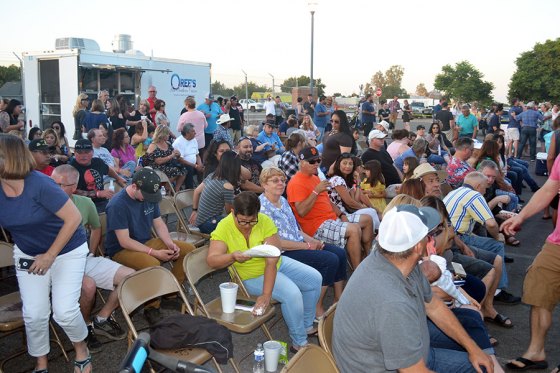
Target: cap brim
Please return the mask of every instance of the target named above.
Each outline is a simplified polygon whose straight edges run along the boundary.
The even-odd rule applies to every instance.
[[[436,171],[428,171],[418,175],[415,178],[419,179],[423,177],[424,176],[435,173],[439,178],[441,183],[442,183],[447,179],[448,175],[446,171],[438,170],[434,170]]]
[[[162,196],[160,192],[159,191],[155,193],[149,193],[142,191],[141,192],[145,202],[146,201],[152,203],[158,203],[162,200]]]
[[[431,207],[420,207],[419,209],[426,218],[426,223],[425,223],[428,229],[428,233],[434,229],[439,225],[441,221],[441,217],[438,211],[435,209]]]
[[[307,158],[309,159],[304,159],[304,161],[309,161],[316,160],[322,158],[319,156],[315,156],[317,157]]]

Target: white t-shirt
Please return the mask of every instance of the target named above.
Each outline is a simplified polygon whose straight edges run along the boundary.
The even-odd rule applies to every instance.
[[[174,149],[178,150],[181,154],[181,157],[189,163],[196,164],[197,156],[199,153],[198,143],[196,139],[188,140],[182,136],[178,136],[172,145]]]
[[[99,158],[105,162],[109,167],[115,167],[114,157],[111,154],[107,149],[103,147],[97,148],[93,147],[94,153],[93,157]]]
[[[275,101],[273,100],[268,100],[264,102],[265,114],[266,115],[271,114],[276,116],[275,103]]]

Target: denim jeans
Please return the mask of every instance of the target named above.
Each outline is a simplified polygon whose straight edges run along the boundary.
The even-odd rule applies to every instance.
[[[212,233],[216,228],[218,224],[225,216],[221,215],[219,216],[215,216],[209,219],[200,225],[198,227],[201,233],[208,234]]]
[[[322,143],[324,134],[325,132],[325,127],[318,127],[317,125],[317,129],[318,129],[320,133],[318,137],[317,135],[317,143],[320,144]]]
[[[322,279],[321,274],[316,270],[306,265],[288,257],[282,255],[280,267],[278,269],[272,293],[272,298],[281,303],[282,313],[289,332],[292,343],[298,346],[303,346],[307,344],[307,331],[313,327],[313,323],[315,316],[315,308],[320,295]],[[256,296],[261,295],[263,290],[264,275],[254,278],[242,281],[250,294]]]
[[[427,159],[428,163],[433,164],[447,164],[443,156],[447,152],[442,152],[442,156],[435,154],[430,154]]]
[[[444,372],[463,373],[472,373],[476,372],[471,363],[466,352],[439,348],[430,348],[428,359],[426,363],[427,367],[433,371],[440,373]],[[483,368],[483,372],[487,371]]]
[[[523,180],[522,175],[516,172],[515,171],[514,169],[510,168],[511,169],[506,172],[506,181],[510,181],[509,182],[517,194],[520,195],[522,194],[522,190]]]
[[[523,126],[520,131],[520,143],[518,149],[517,158],[522,158],[523,148],[529,140],[530,154],[530,159],[535,161],[536,157],[536,148],[537,130],[533,127]]]
[[[347,276],[346,257],[346,252],[344,249],[329,243],[325,243],[323,250],[287,250],[282,255],[292,258],[317,270],[322,276],[322,286],[330,286],[337,282],[346,280]]]
[[[518,205],[519,201],[517,195],[514,193],[508,192],[497,188],[496,192],[496,196],[506,195],[510,197],[510,202],[502,209],[509,211],[515,211]]]
[[[534,193],[539,187],[536,181],[532,177],[529,172],[528,167],[528,162],[520,159],[511,158],[507,161],[511,171],[518,173],[531,189]]]
[[[493,238],[489,237],[482,237],[472,234],[465,234],[461,236],[461,240],[468,246],[473,246],[479,249],[486,250],[501,256],[503,259],[505,255],[505,250],[504,243],[498,241]],[[498,287],[500,289],[506,289],[509,283],[508,280],[507,272],[504,259],[502,263],[502,275]]]

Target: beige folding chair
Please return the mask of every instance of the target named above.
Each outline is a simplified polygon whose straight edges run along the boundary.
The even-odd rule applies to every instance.
[[[262,316],[253,316],[251,312],[236,310],[232,313],[226,314],[222,312],[221,298],[217,297],[209,302],[205,303],[196,287],[202,279],[216,271],[216,270],[208,266],[206,260],[208,253],[208,246],[203,246],[189,253],[184,259],[183,266],[187,279],[195,297],[195,311],[202,314],[207,317],[213,319],[233,332],[241,334],[248,334],[260,327],[265,335],[269,340],[273,339],[271,334],[265,323],[273,317],[275,313],[275,307],[271,305]],[[251,300],[251,298],[245,295],[242,290],[240,295],[238,292],[238,299]]]
[[[22,311],[22,303],[19,291],[10,293],[0,297],[0,339],[13,334],[22,332],[22,348],[16,350],[9,356],[0,360],[0,371],[3,370],[5,363],[14,358],[27,352],[25,329]],[[5,242],[0,242],[0,268],[10,267],[14,265],[13,254],[13,246]],[[55,329],[51,320],[49,324],[53,337],[51,341],[57,344],[60,348],[66,361],[69,362],[69,358]]]
[[[165,295],[175,293],[179,293],[180,298],[183,302],[181,313],[185,313],[185,309],[190,315],[194,314],[181,287],[176,279],[170,271],[160,266],[146,268],[133,273],[128,276],[119,284],[117,292],[120,306],[129,329],[128,336],[128,343],[129,347],[138,335],[138,331],[132,321],[130,314],[147,302]],[[166,350],[159,350],[159,352],[172,356],[179,359],[197,364],[202,364],[211,359],[219,372],[223,371],[213,356],[205,350],[200,348],[184,348],[186,349]],[[150,366],[151,372],[155,372],[154,369]]]
[[[180,232],[179,230],[175,231],[169,232],[172,239],[189,243],[196,247],[199,247],[207,243],[207,238],[197,235],[189,233],[186,223],[183,221],[179,211],[175,207],[173,199],[169,198],[164,198],[159,202],[160,215],[166,222],[170,215],[176,215],[178,226],[182,226],[183,228]],[[154,234],[155,236],[155,229]]]
[[[297,352],[297,353],[284,367],[280,373],[308,373],[312,372],[331,373],[340,373],[334,361],[328,353],[323,349],[316,345],[308,344]]]
[[[107,232],[107,216],[105,212],[99,214],[99,217],[101,229],[101,236],[99,245],[95,250],[95,256],[104,256],[105,254],[104,248],[105,240]]]
[[[154,169],[154,170],[159,177],[162,184],[164,183],[168,184],[169,188],[170,193],[171,191],[171,196],[174,196],[176,192],[171,181],[169,179],[167,175],[163,172],[157,169]]]
[[[319,322],[318,329],[318,337],[320,346],[330,355],[334,361],[334,356],[332,352],[332,344],[333,324],[337,303],[335,303],[326,311],[323,317]]]
[[[4,241],[9,243],[9,238],[6,231],[5,231],[3,227],[0,226],[0,232],[1,234],[0,239]]]
[[[209,239],[210,235],[202,233],[197,229],[199,228],[194,229],[190,228],[188,224],[189,218],[186,214],[185,209],[192,213],[193,200],[194,198],[194,189],[188,189],[177,192],[174,197],[175,206],[185,224],[184,223],[184,227],[178,227],[178,231],[184,229],[189,233],[203,237]]]

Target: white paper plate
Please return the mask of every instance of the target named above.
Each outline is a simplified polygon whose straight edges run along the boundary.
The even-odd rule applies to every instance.
[[[257,258],[274,257],[279,257],[281,254],[280,250],[276,247],[272,245],[262,244],[264,245],[259,245],[252,248],[244,252],[243,253],[243,254],[248,256]]]

